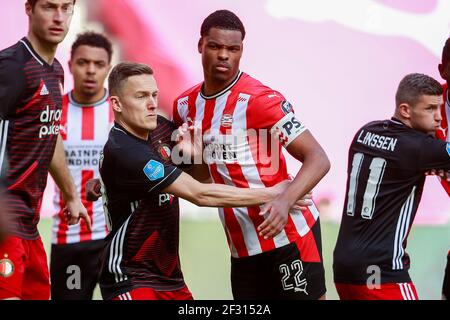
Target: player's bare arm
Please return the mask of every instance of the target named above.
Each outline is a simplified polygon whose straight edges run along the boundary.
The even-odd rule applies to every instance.
[[[287,150],[292,156],[303,163],[301,168],[292,182],[283,193],[271,202],[266,204],[261,212],[261,215],[267,215],[266,219],[258,228],[261,235],[266,238],[272,238],[281,232],[287,221],[288,213],[298,199],[302,198],[306,194],[323,178],[330,168],[330,162],[324,150],[309,131],[308,129],[295,139],[292,143],[288,145]]]
[[[230,186],[218,184],[203,184],[194,179],[186,173],[182,173],[172,184],[162,191],[185,199],[199,206],[214,207],[243,207],[261,205],[274,199],[284,191],[290,182],[287,180],[273,187],[267,188],[257,188],[253,189],[247,188],[238,188]]]
[[[86,210],[82,203],[77,191],[71,175],[66,163],[66,158],[61,135],[58,135],[58,138],[52,160],[50,164],[49,170],[55,182],[61,191],[66,205],[67,217],[69,225],[77,224],[81,217],[85,222],[88,230],[91,230],[91,222]]]

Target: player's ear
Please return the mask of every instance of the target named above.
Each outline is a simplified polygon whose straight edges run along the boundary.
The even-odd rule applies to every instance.
[[[32,11],[32,7],[28,2],[28,0],[25,4],[25,11],[27,16],[30,17],[32,13],[33,9]]]
[[[438,66],[438,68],[440,75],[443,79],[447,79],[448,75],[446,73],[446,69],[442,63],[441,62]]]
[[[122,106],[118,97],[116,96],[111,96],[110,99],[112,106],[113,110],[116,112],[121,113],[122,111]]]
[[[406,103],[403,103],[399,105],[398,109],[401,116],[406,119],[410,119],[411,117],[411,107],[410,105]]]
[[[201,37],[198,42],[198,51],[201,55],[202,51],[203,41],[203,37]]]
[[[73,66],[72,60],[71,58],[68,62],[68,66],[71,73],[72,74],[73,74],[72,69],[72,64]]]
[[[441,77],[443,77],[444,69],[442,64],[440,63],[438,66],[439,74],[440,72]]]

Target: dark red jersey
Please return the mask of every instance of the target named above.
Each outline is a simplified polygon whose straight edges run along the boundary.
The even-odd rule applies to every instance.
[[[60,127],[62,96],[64,77],[63,68],[56,58],[51,66],[35,53],[28,39],[24,38],[16,44],[0,52],[0,163],[3,182],[7,190],[4,201],[12,216],[12,234],[25,239],[35,239],[39,237],[37,226],[39,219],[39,213],[43,194],[46,184],[49,165],[52,159]]]
[[[110,230],[103,256],[100,283],[103,298],[108,300],[126,292],[139,288],[150,288],[160,291],[179,290],[185,286],[178,253],[179,233],[179,215],[178,198],[161,191],[174,182],[181,175],[181,170],[173,165],[170,155],[173,144],[171,137],[174,128],[171,122],[159,115],[157,128],[151,132],[148,142],[138,138],[116,123],[111,130],[108,141],[104,147],[100,170],[106,219]]]
[[[334,253],[334,279],[336,283],[365,284],[375,271],[380,270],[381,283],[407,283],[411,282],[408,272],[410,260],[406,250],[407,238],[415,217],[422,194],[426,171],[436,168],[450,169],[450,144],[408,127],[393,117],[391,120],[370,122],[358,131],[350,147],[349,154],[347,188],[340,229]]]

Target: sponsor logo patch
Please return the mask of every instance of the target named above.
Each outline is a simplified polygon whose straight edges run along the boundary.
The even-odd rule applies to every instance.
[[[281,108],[284,114],[286,115],[292,112],[293,112],[293,108],[291,104],[287,101],[285,100],[281,102]]]
[[[450,143],[447,143],[446,146],[446,150],[450,157]]]
[[[14,265],[12,261],[6,258],[1,260],[0,261],[0,277],[8,278],[9,277],[13,275],[14,271]]]
[[[150,181],[154,181],[164,177],[164,166],[163,164],[159,162],[154,160],[150,160],[145,166],[143,170],[145,174],[148,178]]]
[[[164,194],[159,194],[159,206],[161,206],[167,202],[169,202],[171,205],[173,202],[174,196],[170,194],[166,193]]]
[[[44,84],[46,83],[44,83],[40,92],[40,96],[50,95],[49,94],[49,92],[46,85]]]

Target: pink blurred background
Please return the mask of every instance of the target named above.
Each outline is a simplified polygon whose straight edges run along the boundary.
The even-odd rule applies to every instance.
[[[200,0],[186,1],[164,0],[78,0],[76,13],[69,36],[59,48],[57,57],[66,66],[72,41],[78,32],[93,29],[103,31],[111,36],[120,52],[119,60],[130,60],[148,63],[154,68],[161,92],[161,111],[170,117],[172,100],[183,90],[202,80],[201,60],[197,50],[200,26],[205,16],[217,9],[233,10],[243,21],[247,31],[241,69],[284,94],[294,106],[297,115],[311,130],[331,158],[332,170],[314,190],[316,200],[330,202],[322,214],[339,221],[345,190],[348,147],[356,130],[368,121],[389,118],[393,114],[395,90],[401,78],[408,73],[417,72],[426,73],[441,81],[437,69],[443,44],[450,33],[450,0],[323,0],[311,1],[289,0]],[[416,223],[441,224],[450,221],[450,202],[435,177],[428,177]],[[27,21],[24,11],[25,0],[1,0],[0,27],[3,31],[0,40],[0,49],[16,43],[27,32]],[[51,202],[52,184],[50,180],[43,207],[43,216],[51,215],[53,211]],[[295,174],[299,164],[291,159],[289,163],[290,172]],[[66,91],[72,88],[70,73],[66,70]]]

